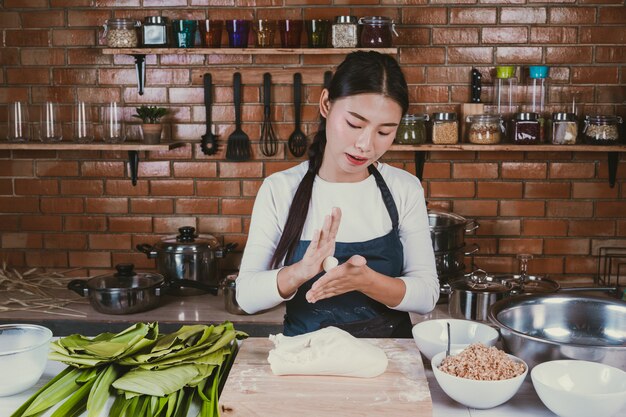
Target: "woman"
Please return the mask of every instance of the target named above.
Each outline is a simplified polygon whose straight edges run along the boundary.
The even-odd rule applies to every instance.
[[[393,58],[374,52],[354,52],[347,56],[321,94],[319,106],[321,117],[320,127],[310,147],[307,162],[267,177],[260,188],[254,205],[249,234],[237,281],[237,302],[247,313],[254,313],[287,301],[283,334],[290,336],[310,332],[326,326],[337,326],[358,337],[412,337],[409,311],[423,314],[432,310],[438,298],[439,289],[423,191],[419,180],[408,172],[377,161],[391,146],[401,118],[408,110],[407,84],[399,66]],[[334,255],[340,264],[328,272],[323,271],[324,259]]]

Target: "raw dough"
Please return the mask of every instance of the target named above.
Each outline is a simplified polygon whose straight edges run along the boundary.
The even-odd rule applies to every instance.
[[[383,350],[363,340],[356,338],[347,332],[335,327],[328,327],[313,332],[291,337],[281,334],[268,336],[275,346],[269,353],[268,360],[275,375],[328,375],[358,377],[374,377],[380,375],[386,370],[388,362],[387,356]]]
[[[338,266],[338,259],[333,256],[329,256],[324,259],[323,264],[323,268],[325,272],[328,272],[334,268]]]

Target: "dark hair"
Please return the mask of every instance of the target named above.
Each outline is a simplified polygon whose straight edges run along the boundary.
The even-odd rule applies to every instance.
[[[402,114],[407,113],[409,104],[408,89],[406,81],[399,65],[393,57],[373,51],[358,51],[349,54],[337,68],[329,83],[323,87],[328,88],[328,95],[331,103],[339,98],[368,93],[376,93],[385,95],[398,103],[402,109]],[[273,268],[277,268],[283,258],[289,259],[300,239],[303,227],[308,213],[314,180],[322,163],[326,141],[326,118],[321,117],[320,124],[308,151],[309,165],[308,170],[298,186],[291,205],[282,235],[272,259],[271,264]]]

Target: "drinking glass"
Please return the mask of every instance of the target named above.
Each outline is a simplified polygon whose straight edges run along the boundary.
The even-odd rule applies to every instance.
[[[301,46],[300,42],[301,34],[303,26],[303,21],[301,20],[285,19],[287,20],[280,20],[279,24],[281,43],[282,48],[298,48]]]
[[[202,43],[204,47],[211,48],[221,48],[221,42],[223,26],[223,20],[218,20],[206,19],[204,20],[199,20],[198,25],[201,35]]]
[[[328,46],[329,34],[331,26],[331,21],[323,19],[315,19],[306,21],[307,43],[309,48],[323,48]]]
[[[93,116],[93,108],[90,104],[83,101],[78,101],[74,107],[72,115],[72,129],[74,141],[81,143],[88,143],[94,141]]]
[[[9,104],[8,113],[8,124],[7,139],[12,142],[22,142],[27,141],[31,138],[27,104],[23,102],[13,102]]]
[[[103,122],[104,132],[104,141],[110,143],[120,143],[125,141],[124,124],[122,120],[122,110],[116,102],[110,102],[104,109]]]
[[[40,139],[45,142],[58,142],[62,140],[62,129],[59,117],[59,107],[57,103],[48,101],[43,104],[40,116]]]
[[[234,48],[247,48],[248,44],[248,39],[250,27],[250,21],[241,19],[232,19],[226,21],[226,29],[228,33],[229,47]]]
[[[274,37],[276,32],[277,26],[277,22],[274,20],[263,19],[259,19],[254,21],[254,27],[256,43],[257,47],[267,48],[271,48],[274,44]]]
[[[174,43],[176,47],[181,48],[190,48],[194,47],[195,36],[196,32],[196,28],[197,22],[194,20],[173,20],[172,24],[174,31]]]

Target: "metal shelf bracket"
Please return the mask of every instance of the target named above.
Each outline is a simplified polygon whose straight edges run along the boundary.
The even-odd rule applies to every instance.
[[[423,173],[427,151],[414,151],[415,173],[419,180],[422,181],[423,177]]]
[[[614,188],[616,182],[619,157],[619,152],[608,152],[608,163],[609,183],[611,188]]]
[[[133,186],[136,186],[137,182],[138,171],[139,161],[138,151],[134,150],[130,150],[129,152],[128,150],[129,163],[129,167],[131,178],[131,182]]]
[[[134,54],[136,74],[137,79],[138,93],[139,95],[143,95],[144,91],[145,81],[145,54]]]

